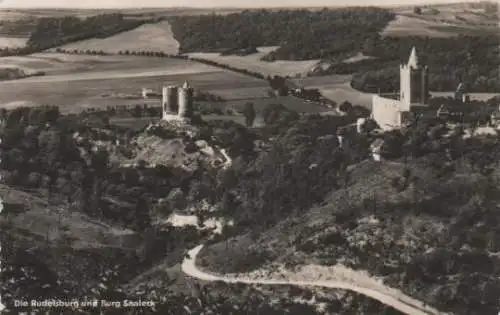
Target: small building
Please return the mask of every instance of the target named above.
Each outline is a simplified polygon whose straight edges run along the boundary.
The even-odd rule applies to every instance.
[[[490,119],[490,125],[494,127],[498,127],[500,124],[500,106],[491,114]]]
[[[444,120],[449,122],[460,123],[463,121],[465,113],[465,109],[462,104],[448,105],[450,104],[442,104],[438,109],[436,112],[436,117]]]
[[[462,83],[460,83],[457,87],[457,88],[454,94],[454,99],[463,103],[467,103],[470,102],[470,97],[467,92],[464,84]]]
[[[370,150],[373,160],[378,162],[382,160],[381,151],[382,153],[382,147],[384,143],[384,140],[381,138],[376,138],[378,139],[374,140],[370,146]]]
[[[448,106],[444,104],[442,104],[439,108],[436,113],[436,117],[446,120],[450,117],[450,111]]]
[[[364,129],[363,128],[366,123],[366,119],[364,118],[358,118],[356,123],[357,133],[362,133]]]
[[[141,92],[142,98],[146,99],[150,96],[154,94],[152,89],[144,88],[143,87]]]

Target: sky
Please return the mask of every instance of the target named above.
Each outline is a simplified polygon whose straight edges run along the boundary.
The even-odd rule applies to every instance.
[[[468,2],[476,2],[476,0],[374,0],[275,0],[271,1],[267,0],[166,0],[79,0],[75,1],[67,0],[0,0],[0,8],[23,8],[132,8],[155,7],[159,8],[180,7],[245,7],[249,8],[264,7],[297,7],[304,6],[308,7],[323,6],[363,6],[367,5],[374,6],[405,5],[429,3],[445,3]]]

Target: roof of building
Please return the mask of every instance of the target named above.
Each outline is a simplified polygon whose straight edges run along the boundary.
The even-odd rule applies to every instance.
[[[191,87],[189,83],[187,82],[189,81],[185,81],[182,87],[185,88],[190,88]]]
[[[416,49],[414,45],[412,48],[408,62],[408,66],[412,67],[413,68],[418,68],[419,64],[419,60],[418,59]]]
[[[448,105],[444,104],[443,104],[438,108],[438,112],[441,113],[450,113],[450,107]]]
[[[466,92],[465,87],[466,86],[462,83],[459,83],[458,87],[457,85],[456,93],[459,92]]]
[[[380,138],[378,138],[372,142],[371,145],[370,145],[372,149],[380,148],[384,143],[384,139]]]

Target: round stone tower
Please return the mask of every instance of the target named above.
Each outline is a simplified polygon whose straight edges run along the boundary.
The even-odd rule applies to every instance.
[[[178,105],[179,103],[178,112],[178,116],[181,118],[191,118],[191,117],[193,113],[193,88],[191,87],[187,81],[186,81],[182,87],[178,89]]]
[[[167,86],[162,88],[162,99],[163,117],[164,119],[168,117],[168,116],[177,115],[178,103],[178,88],[175,86]]]

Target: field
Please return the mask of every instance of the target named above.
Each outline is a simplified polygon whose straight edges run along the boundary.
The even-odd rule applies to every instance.
[[[0,49],[3,48],[14,48],[23,47],[26,43],[28,39],[27,37],[23,37],[5,36],[0,36]]]
[[[143,25],[135,29],[102,39],[95,38],[68,44],[61,46],[62,49],[69,50],[77,49],[78,50],[88,50],[103,51],[109,53],[117,53],[120,51],[148,51],[163,52],[169,54],[178,54],[179,44],[174,38],[169,23],[165,21],[164,22]]]
[[[201,71],[213,68],[183,60],[177,59],[166,59],[128,56],[103,56],[81,55],[74,55],[55,53],[38,53],[27,56],[18,56],[4,57],[0,58],[1,64],[19,68],[46,72],[47,75],[54,75],[97,72],[104,71],[119,71],[125,75],[128,73],[146,69],[151,71],[155,70],[159,71],[167,69],[182,69],[187,66],[198,65],[197,71]]]
[[[261,73],[266,76],[269,75],[293,76],[297,74],[304,74],[308,72],[317,64],[319,60],[293,61],[278,60],[273,62],[260,61],[261,57],[276,49],[278,47],[257,47],[258,52],[257,53],[245,56],[235,56],[231,55],[227,56],[222,56],[217,53],[188,53],[187,55],[190,57],[208,60],[231,66],[231,67],[248,70],[248,71]]]
[[[47,75],[17,80],[0,82],[1,107],[8,108],[19,106],[33,106],[45,104],[60,105],[63,112],[73,112],[89,107],[103,107],[114,105],[157,104],[159,100],[147,100],[127,99],[115,95],[139,95],[140,89],[146,86],[158,92],[163,84],[181,84],[186,80],[190,81],[194,88],[200,90],[222,96],[229,101],[240,103],[250,99],[262,99],[268,96],[268,86],[266,81],[237,73],[187,60],[164,58],[129,56],[93,56],[69,55],[54,53],[44,53],[29,56],[0,58],[0,62],[10,66],[37,71],[45,71]],[[293,99],[291,106],[299,108],[311,105],[300,100]]]
[[[474,8],[472,4],[465,4],[434,5],[422,8],[422,14],[415,14],[412,8],[399,8],[395,10],[398,15],[394,21],[390,22],[386,29],[381,34],[385,36],[413,36],[448,37],[460,34],[469,35],[490,33],[493,34],[498,34],[498,28],[499,20],[497,12],[485,13],[483,8]]]

